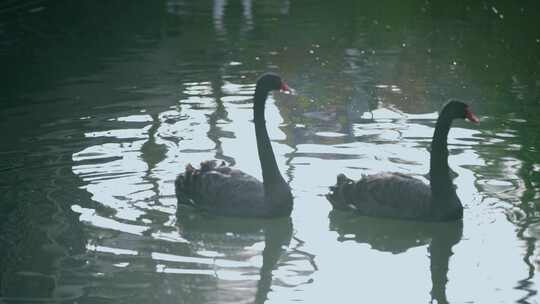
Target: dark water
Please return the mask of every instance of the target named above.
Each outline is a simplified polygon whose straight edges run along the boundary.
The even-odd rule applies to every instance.
[[[125,1],[7,1],[0,4],[0,125],[4,134],[0,150],[0,302],[12,303],[243,303],[260,302],[351,303],[366,302],[389,303],[466,303],[539,303],[540,235],[540,21],[536,2],[495,2],[434,4],[426,1],[400,2],[380,1],[371,5],[348,1],[198,1],[172,0],[141,4]],[[173,180],[186,164],[213,158],[222,159],[255,176],[260,176],[253,129],[250,98],[257,75],[267,70],[278,71],[297,92],[296,96],[276,94],[268,106],[268,127],[281,171],[290,183],[296,198],[291,219],[244,221],[209,218],[176,208]],[[428,224],[356,217],[332,212],[323,196],[340,171],[352,177],[385,170],[414,174],[421,178],[428,170],[428,148],[438,108],[450,97],[467,100],[482,120],[479,126],[457,121],[450,135],[450,164],[456,175],[457,192],[466,208],[463,222]]]

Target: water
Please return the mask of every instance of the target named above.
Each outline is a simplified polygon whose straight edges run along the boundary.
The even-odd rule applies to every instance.
[[[66,1],[34,1],[6,4],[0,10],[1,109],[0,125],[4,131],[0,154],[0,302],[124,303],[251,303],[324,302],[437,303],[539,303],[540,171],[538,124],[540,81],[540,33],[534,5],[514,5],[498,3],[437,5],[420,1],[408,5],[386,2],[371,6],[349,1],[337,4],[319,0],[304,4],[284,0],[265,3],[248,1],[175,1],[127,5],[116,0],[104,6],[87,1],[75,6]],[[253,131],[251,101],[256,76],[267,70],[277,71],[297,90],[297,95],[274,94],[267,105],[267,124],[280,169],[292,188],[296,203],[290,219],[241,221],[208,217],[177,209],[173,181],[187,163],[217,158],[258,177],[260,173]],[[428,169],[428,147],[439,108],[450,97],[465,99],[481,118],[480,126],[456,121],[450,135],[450,167],[455,171],[457,191],[466,208],[463,221],[431,224],[358,217],[332,211],[324,196],[339,172],[355,178],[383,170],[402,172],[423,178]]]

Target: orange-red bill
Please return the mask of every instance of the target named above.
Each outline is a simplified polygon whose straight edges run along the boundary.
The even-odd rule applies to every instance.
[[[479,118],[471,111],[468,108],[465,110],[466,114],[466,118],[470,121],[474,123],[479,123]]]
[[[288,85],[284,82],[282,81],[280,90],[285,92],[289,92],[290,94],[291,90]]]

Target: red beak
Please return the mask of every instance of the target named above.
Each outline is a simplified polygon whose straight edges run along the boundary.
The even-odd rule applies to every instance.
[[[478,123],[480,122],[478,117],[471,111],[467,108],[465,111],[465,115],[468,120],[474,123]]]
[[[282,81],[280,91],[287,92],[291,93],[291,89],[289,87],[286,83]]]

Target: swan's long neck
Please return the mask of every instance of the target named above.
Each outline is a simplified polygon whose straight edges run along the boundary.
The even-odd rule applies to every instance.
[[[430,180],[433,198],[446,197],[454,192],[454,189],[449,174],[448,157],[447,140],[449,131],[451,126],[452,120],[443,109],[437,121],[431,146],[430,171]]]
[[[268,190],[273,186],[285,183],[279,171],[279,170],[267,131],[265,121],[265,103],[268,96],[268,91],[266,91],[256,88],[254,99],[254,119],[258,153],[262,171],[262,174],[265,190]]]

